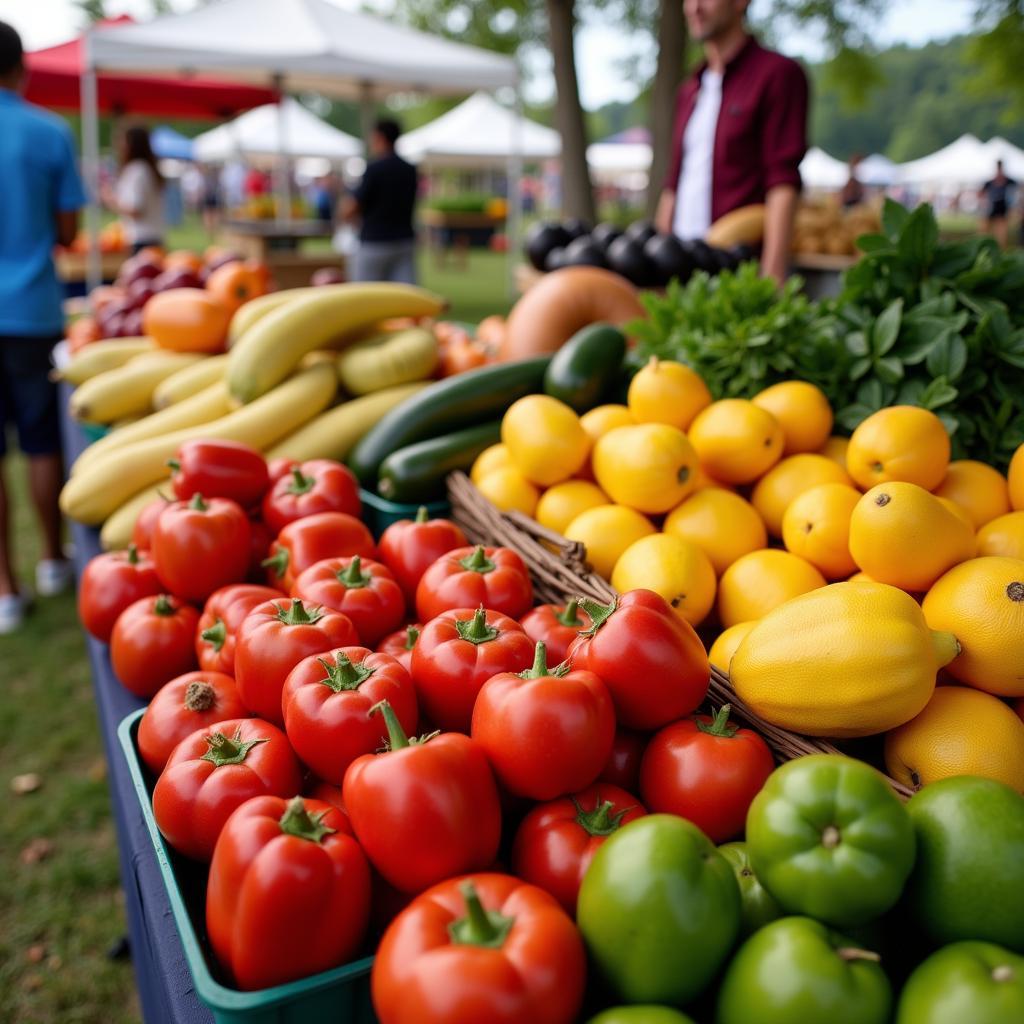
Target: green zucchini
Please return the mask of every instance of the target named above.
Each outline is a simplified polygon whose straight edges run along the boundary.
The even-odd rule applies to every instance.
[[[626,349],[626,338],[620,330],[608,323],[596,323],[583,328],[571,337],[553,356],[545,374],[543,386],[545,393],[562,401],[579,413],[583,413],[605,401],[622,373],[622,364]]]
[[[348,464],[364,486],[371,488],[376,485],[381,464],[388,455],[415,442],[490,421],[501,416],[515,400],[541,390],[544,372],[550,360],[549,355],[515,362],[494,364],[446,378],[425,388],[383,416],[348,455]]]
[[[397,450],[384,459],[379,469],[378,493],[388,500],[403,503],[429,502],[444,497],[446,474],[456,470],[468,471],[476,458],[483,450],[500,441],[501,422],[494,421],[488,423],[417,442]]]

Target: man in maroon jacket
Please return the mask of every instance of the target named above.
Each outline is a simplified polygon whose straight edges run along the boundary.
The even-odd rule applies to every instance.
[[[655,219],[659,230],[687,238],[703,238],[711,224],[730,211],[749,204],[765,203],[766,213],[762,258],[762,272],[780,281],[786,276],[795,209],[801,182],[798,167],[806,149],[808,86],[805,74],[797,62],[761,47],[746,31],[745,16],[750,0],[683,0],[690,37],[703,43],[706,62],[681,86],[677,101],[672,157]]]

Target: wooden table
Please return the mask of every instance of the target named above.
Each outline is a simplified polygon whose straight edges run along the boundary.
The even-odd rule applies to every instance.
[[[297,220],[285,223],[274,220],[229,220],[222,225],[218,233],[218,242],[248,259],[257,260],[266,264],[280,289],[309,285],[312,272],[322,267],[334,267],[344,270],[345,258],[334,252],[304,253],[301,248],[302,242],[311,239],[330,239],[334,229],[325,222],[317,220]]]

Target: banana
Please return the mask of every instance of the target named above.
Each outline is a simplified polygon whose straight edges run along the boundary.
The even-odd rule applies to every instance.
[[[153,392],[152,403],[154,410],[161,410],[196,394],[215,382],[222,380],[226,369],[227,354],[220,354],[205,358],[194,364],[183,368],[159,383]]]
[[[315,289],[269,312],[242,335],[230,350],[227,375],[230,392],[242,402],[251,401],[268,391],[292,372],[306,354],[314,350],[344,344],[365,327],[390,317],[435,316],[444,308],[443,300],[432,293],[414,286],[379,282],[342,284]]]
[[[228,333],[228,345],[229,349],[251,326],[274,310],[303,295],[319,290],[312,287],[300,287],[269,293],[250,300],[242,305],[235,313],[230,322]]]
[[[257,400],[217,420],[118,447],[70,478],[60,494],[61,510],[71,518],[88,525],[99,525],[133,495],[168,476],[167,460],[173,457],[183,442],[200,438],[236,440],[261,450],[268,448],[329,406],[337,390],[336,368],[326,363],[304,370]]]
[[[345,390],[351,395],[363,395],[402,384],[425,379],[433,373],[439,360],[438,347],[434,334],[422,327],[413,327],[377,335],[352,345],[336,357],[340,382]]]
[[[123,365],[135,357],[154,350],[155,343],[149,337],[133,337],[102,340],[89,344],[72,356],[68,364],[62,369],[56,369],[51,372],[51,379],[65,381],[76,386],[99,374]]]
[[[107,518],[100,532],[101,547],[106,551],[126,549],[131,542],[134,527],[140,513],[153,501],[166,497],[173,499],[168,479],[164,479],[158,484],[146,488],[128,500]]]

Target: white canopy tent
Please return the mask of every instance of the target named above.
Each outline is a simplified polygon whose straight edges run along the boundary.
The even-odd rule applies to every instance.
[[[833,157],[819,147],[811,147],[801,162],[799,169],[803,183],[807,188],[832,190],[842,188],[849,178],[849,169],[847,164]]]
[[[996,160],[1002,160],[1006,174],[1019,182],[1024,181],[1024,151],[1004,138],[997,136],[985,143],[985,148],[990,156],[991,165],[989,179],[994,175]]]
[[[477,92],[449,111],[427,124],[408,132],[399,139],[397,147],[400,154],[411,162],[436,167],[452,166],[465,167],[504,166],[513,152],[517,151],[525,161],[537,161],[557,157],[561,149],[561,139],[556,131],[520,115],[499,103],[487,92]]]
[[[641,142],[597,142],[587,147],[587,161],[596,182],[626,187],[634,191],[642,191],[647,185],[652,158],[652,148],[649,143]]]
[[[993,153],[972,134],[964,134],[950,144],[927,156],[897,166],[898,181],[902,184],[916,186],[931,186],[939,188],[953,189],[979,186],[993,175],[995,159]]]
[[[327,124],[295,99],[285,97],[280,104],[271,104],[255,108],[228,122],[198,136],[193,141],[193,156],[201,162],[221,163],[238,156],[259,157],[275,157],[283,155],[289,158],[318,157],[337,162],[362,155],[363,148],[361,140]]]
[[[885,187],[898,183],[899,173],[896,164],[884,155],[875,153],[858,162],[856,172],[858,179],[867,186]]]
[[[165,16],[147,23],[99,27],[86,34],[83,50],[82,116],[86,171],[95,192],[98,157],[96,71],[103,69],[146,74],[211,72],[243,81],[271,82],[279,89],[307,90],[362,101],[365,138],[374,100],[399,90],[455,95],[473,90],[515,87],[518,101],[518,75],[515,62],[509,57],[442,39],[365,14],[341,9],[326,0],[219,0],[185,13]],[[509,157],[511,233],[517,243],[521,160],[515,151]],[[284,216],[289,208],[287,173],[278,176]],[[91,268],[98,272],[98,248],[93,246]],[[283,116],[278,119],[281,140],[287,135]]]

